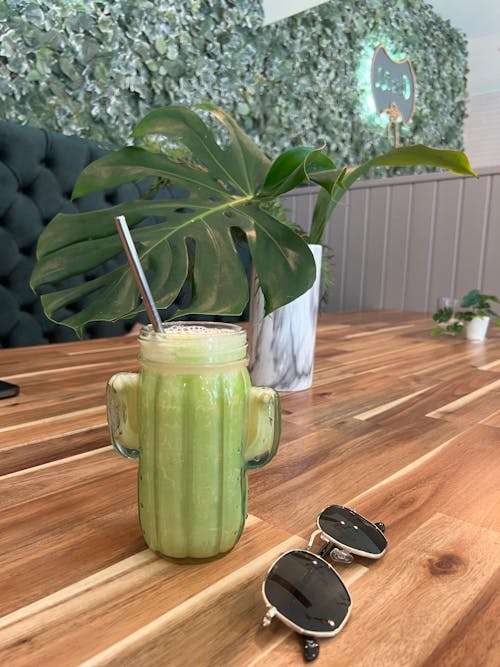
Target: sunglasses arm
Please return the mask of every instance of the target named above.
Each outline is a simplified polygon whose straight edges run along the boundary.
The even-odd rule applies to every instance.
[[[316,539],[319,536],[322,541],[326,543],[320,550],[319,555],[324,558],[329,555],[332,561],[336,563],[349,564],[353,562],[353,556],[348,552],[334,546],[330,538],[320,529],[318,529],[311,534],[307,548],[310,552]]]
[[[303,642],[304,658],[306,662],[312,662],[318,657],[320,648],[318,642],[314,637],[302,636],[301,638]],[[272,606],[267,611],[262,621],[262,626],[266,627],[270,625],[277,612],[276,607]]]
[[[269,626],[275,616],[277,611],[276,607],[272,606],[270,607],[269,607],[262,621],[262,626],[265,627]]]
[[[304,649],[304,658],[306,662],[312,662],[317,658],[319,654],[320,648],[319,644],[314,637],[303,637]]]

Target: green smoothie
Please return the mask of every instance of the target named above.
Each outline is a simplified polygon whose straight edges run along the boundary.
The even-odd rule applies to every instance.
[[[108,415],[113,443],[118,451],[126,456],[139,457],[138,488],[140,524],[147,544],[153,550],[170,558],[193,559],[211,558],[231,550],[238,540],[245,524],[247,500],[247,469],[264,465],[276,453],[279,437],[279,398],[272,389],[251,387],[247,368],[245,331],[233,325],[202,323],[165,324],[165,333],[159,335],[146,326],[139,335],[141,370],[139,377],[129,373],[119,374],[110,380],[108,391]]]

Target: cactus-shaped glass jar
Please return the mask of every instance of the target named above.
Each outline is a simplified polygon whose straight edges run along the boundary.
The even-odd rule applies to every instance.
[[[164,325],[165,333],[153,332],[151,325],[142,328],[139,336],[141,369],[139,373],[118,373],[109,380],[107,391],[108,422],[113,446],[123,456],[139,459],[138,482],[139,518],[145,541],[152,550],[164,556],[180,559],[200,559],[213,558],[230,550],[238,541],[245,523],[247,499],[247,470],[265,465],[276,454],[280,433],[280,408],[278,394],[270,388],[252,387],[247,369],[247,344],[245,331],[239,326],[219,323],[177,322]]]

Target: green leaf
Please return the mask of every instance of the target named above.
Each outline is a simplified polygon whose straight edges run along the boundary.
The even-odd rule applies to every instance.
[[[466,155],[461,151],[431,148],[421,144],[396,148],[387,153],[369,160],[357,167],[344,169],[340,182],[338,172],[334,171],[329,174],[324,174],[325,181],[331,180],[331,199],[327,207],[323,195],[322,201],[315,213],[315,221],[316,237],[321,239],[327,223],[336,206],[349,187],[369,170],[376,166],[401,167],[423,165],[446,169],[461,175],[478,175],[472,168]]]
[[[331,169],[327,170],[322,170],[309,174],[310,180],[319,185],[331,195],[336,187],[343,187],[343,178],[348,169],[345,168],[338,170]]]
[[[492,317],[497,317],[497,315],[491,308],[490,302],[500,303],[497,297],[493,295],[482,294],[479,290],[473,289],[466,294],[462,299],[460,307],[467,308],[475,314],[481,316],[486,315]]]
[[[323,154],[321,148],[299,147],[294,147],[281,154],[273,163],[267,174],[265,182],[260,194],[262,198],[268,198],[272,199],[293,189],[298,186],[306,180],[310,180],[316,182],[315,177],[316,172],[320,173],[326,170],[334,169],[335,165],[327,156]]]
[[[206,170],[201,168],[174,161],[165,155],[151,152],[139,147],[127,147],[108,154],[89,165],[80,175],[75,184],[72,195],[73,199],[95,191],[116,187],[125,183],[138,182],[149,176],[161,177],[168,179],[175,179],[176,182],[189,188],[212,190],[215,198],[220,190],[220,185],[214,177],[207,174]]]
[[[443,168],[461,175],[470,175],[477,176],[477,174],[472,168],[466,155],[461,151],[442,149],[434,149],[421,144],[410,146],[405,146],[397,148],[383,155],[372,159],[357,168],[362,173],[366,172],[369,168],[376,166],[403,166],[426,165],[438,168]]]
[[[312,244],[318,244],[322,242],[323,233],[336,205],[335,194],[338,189],[343,194],[345,187],[343,183],[344,176],[347,172],[346,168],[329,175],[329,176],[319,184],[324,188],[319,192],[313,212],[313,216],[309,236],[309,242]],[[322,179],[327,174],[319,174]]]
[[[317,243],[321,240],[325,225],[329,218],[330,217],[327,212],[331,201],[331,196],[327,190],[322,189],[318,194],[313,212],[312,222],[309,237],[311,243]]]
[[[231,140],[230,147],[226,150],[221,149],[212,133],[197,114],[183,106],[173,105],[154,110],[139,122],[132,135],[134,137],[142,137],[148,134],[158,134],[166,136],[171,141],[187,148],[196,159],[199,167],[209,172],[213,179],[234,187],[242,193],[252,194],[263,181],[270,164],[268,159],[257,146],[238,126],[232,118],[221,109],[209,104],[205,104],[198,107],[214,116],[229,133]]]
[[[81,332],[87,322],[131,317],[143,308],[128,264],[113,266],[102,275],[77,286],[68,283],[122,255],[122,251],[114,220],[116,215],[125,215],[157,305],[162,309],[172,305],[188,280],[192,300],[175,312],[175,316],[191,313],[237,315],[243,311],[249,297],[247,277],[233,241],[233,230],[239,228],[246,236],[269,312],[291,301],[308,289],[315,279],[315,264],[307,245],[299,235],[260,207],[258,194],[270,162],[227,114],[206,104],[203,108],[216,116],[230,136],[231,142],[223,149],[197,114],[183,107],[170,107],[152,112],[136,128],[134,135],[161,134],[187,150],[190,156],[188,160],[174,160],[165,155],[134,147],[120,149],[89,165],[77,181],[73,195],[77,196],[152,176],[180,185],[187,193],[185,197],[166,200],[138,199],[99,211],[57,215],[41,234],[37,250],[38,261],[30,280],[34,289],[49,285],[58,289],[43,296],[42,301],[47,316]],[[75,314],[59,316],[57,312],[82,301],[86,304]]]
[[[473,306],[479,306],[481,299],[481,295],[478,289],[473,289],[464,296],[461,302],[460,306],[465,308],[469,308]]]

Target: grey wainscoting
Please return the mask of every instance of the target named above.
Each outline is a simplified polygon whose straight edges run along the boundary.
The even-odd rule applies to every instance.
[[[495,294],[500,293],[500,167],[479,169],[479,178],[462,177],[446,173],[417,175],[357,182],[346,194],[332,216],[325,241],[333,251],[333,269],[334,283],[327,307],[328,311],[342,311],[384,308],[423,312],[434,312],[438,296],[450,296],[459,298],[472,288]],[[303,188],[294,191],[282,199],[293,220],[308,230],[314,205],[316,188]]]

